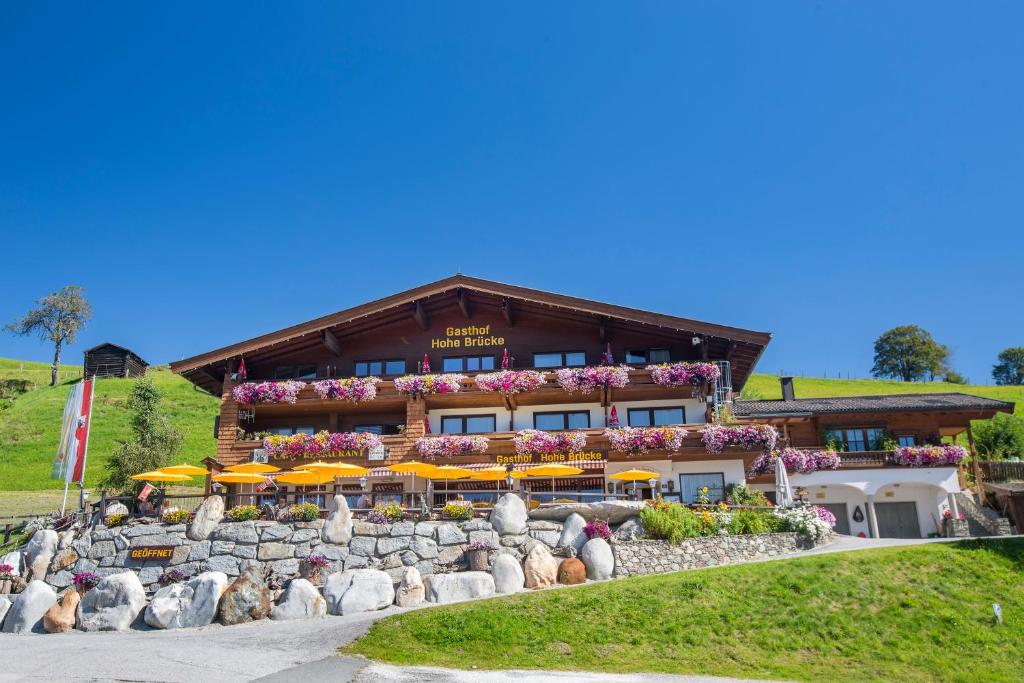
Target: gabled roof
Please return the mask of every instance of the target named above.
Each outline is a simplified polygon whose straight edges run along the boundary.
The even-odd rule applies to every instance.
[[[804,415],[827,414],[917,411],[960,411],[965,410],[1007,412],[1013,413],[1014,403],[960,393],[943,393],[896,394],[890,395],[813,398],[738,401],[734,402],[733,413],[738,417],[792,417]]]
[[[126,347],[109,342],[103,342],[105,343],[98,344],[84,351],[83,354],[88,354],[104,347],[112,347],[122,351],[136,358],[141,364],[148,366],[149,364],[136,353]]]

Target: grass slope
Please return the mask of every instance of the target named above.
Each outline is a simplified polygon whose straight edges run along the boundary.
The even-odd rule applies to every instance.
[[[61,489],[63,483],[49,479],[53,456],[59,440],[61,420],[70,382],[53,387],[43,385],[19,396],[10,407],[0,413],[0,491]],[[215,452],[215,440],[213,436],[213,419],[217,412],[218,400],[210,395],[194,390],[191,384],[162,367],[155,367],[146,372],[164,394],[163,406],[170,419],[185,435],[183,454],[186,461],[196,463]],[[99,379],[97,383],[94,404],[94,414],[86,473],[86,486],[94,486],[101,476],[107,460],[119,442],[129,437],[127,401],[133,385],[133,380],[117,379]],[[7,372],[9,377],[23,377],[16,368],[19,361],[5,361],[0,367],[0,373]],[[44,364],[36,364],[44,367],[44,382],[49,380],[49,368]]]
[[[1024,660],[1024,538],[872,550],[636,578],[411,612],[377,622],[368,633],[343,651],[397,664],[490,669],[520,668],[628,672],[639,671],[798,680],[859,681],[1020,681],[1020,662]],[[1006,625],[993,624],[992,602],[1002,603]]]

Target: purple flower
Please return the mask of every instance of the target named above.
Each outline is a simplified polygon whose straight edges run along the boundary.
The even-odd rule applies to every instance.
[[[381,381],[373,376],[342,379],[330,379],[314,382],[312,386],[315,393],[323,400],[339,400],[353,402],[361,402],[375,400],[377,393],[376,385]]]
[[[536,454],[565,454],[582,451],[586,444],[586,434],[582,432],[547,432],[531,429],[518,431],[513,439],[517,454],[523,455]]]
[[[232,390],[232,397],[238,403],[249,405],[260,403],[296,403],[299,392],[306,386],[305,382],[289,380],[281,382],[270,381],[257,383],[245,383],[235,386]]]
[[[719,424],[709,424],[701,430],[703,442],[708,453],[722,453],[726,447],[734,446],[749,450],[758,449],[767,452],[774,448],[779,434],[774,426],[768,425],[731,426]]]
[[[504,370],[497,372],[479,374],[474,378],[480,390],[488,392],[498,392],[509,395],[533,391],[547,382],[544,373],[532,370]]]
[[[961,446],[946,444],[938,446],[901,447],[894,453],[894,460],[896,464],[904,466],[914,467],[957,466],[969,455],[967,449]]]
[[[449,373],[446,374],[405,375],[394,380],[395,389],[400,393],[410,395],[421,395],[455,393],[461,389],[461,383],[466,377],[460,374]]]
[[[585,525],[584,532],[587,535],[588,539],[599,538],[607,540],[611,540],[611,530],[607,522],[602,520],[596,520]]]
[[[488,447],[489,441],[486,437],[474,435],[462,435],[446,434],[439,436],[430,436],[419,438],[416,442],[416,448],[422,457],[431,459],[485,452]]]
[[[322,431],[315,434],[273,435],[264,439],[263,446],[269,456],[280,459],[292,459],[308,457],[339,456],[347,452],[355,452],[372,449],[381,445],[381,437],[375,434],[362,432],[347,432],[333,433]]]
[[[623,427],[605,429],[604,434],[609,440],[613,449],[633,455],[644,454],[651,450],[677,451],[681,449],[683,441],[688,434],[687,430],[677,427]]]
[[[818,470],[833,469],[840,468],[840,456],[833,450],[812,450],[808,451],[791,448],[786,448],[781,451],[762,452],[754,461],[748,473],[751,476],[774,473],[776,468],[776,458],[781,457],[788,473],[809,474]]]
[[[560,387],[567,392],[571,393],[578,392],[588,394],[601,387],[616,388],[625,387],[629,382],[629,366],[624,365],[618,366],[607,365],[603,366],[590,366],[583,368],[563,368],[556,371],[556,379]]]

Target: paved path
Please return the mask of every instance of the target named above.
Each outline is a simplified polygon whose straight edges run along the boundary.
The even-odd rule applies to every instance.
[[[721,682],[736,679],[650,675],[619,675],[515,671],[489,672],[389,666],[369,663],[364,659],[336,657],[337,648],[363,635],[375,621],[406,610],[393,607],[381,611],[319,620],[281,622],[265,621],[229,627],[217,625],[196,629],[132,631],[127,633],[71,633],[40,636],[0,634],[0,683],[11,681],[107,681],[112,680],[192,682],[214,680],[223,683],[260,679],[272,681],[388,682],[441,681],[476,683],[521,682],[545,680],[590,681],[606,683]],[[864,539],[843,536],[829,546],[765,561],[853,550],[946,541],[946,539]],[[574,590],[579,587],[566,587],[558,590]]]

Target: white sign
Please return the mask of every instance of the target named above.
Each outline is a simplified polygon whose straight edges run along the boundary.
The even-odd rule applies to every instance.
[[[368,459],[371,460],[382,461],[386,458],[387,452],[387,448],[383,445],[378,445],[368,450]]]
[[[266,450],[262,448],[258,448],[253,450],[251,455],[253,463],[268,463],[268,455]]]

